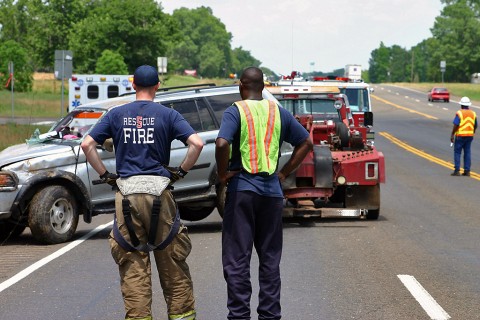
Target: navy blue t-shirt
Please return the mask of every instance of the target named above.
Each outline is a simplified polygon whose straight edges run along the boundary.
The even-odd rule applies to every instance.
[[[283,197],[283,192],[276,173],[267,177],[249,174],[248,172],[242,171],[231,179],[229,182],[227,191],[252,191],[264,196],[277,197]],[[234,104],[226,109],[223,115],[218,138],[226,139],[232,147],[232,152],[229,166],[229,170],[240,170],[242,166],[241,163],[241,157],[239,148],[240,140],[240,114],[238,109]],[[282,107],[279,107],[281,122],[280,145],[285,141],[295,146],[300,144],[308,138],[309,134],[305,128],[294,118],[292,114]]]
[[[103,144],[106,139],[113,138],[116,156],[116,170],[120,177],[124,178],[135,175],[157,175],[170,177],[170,173],[161,164],[169,165],[171,142],[176,139],[186,143],[189,136],[196,133],[180,113],[155,102],[144,100],[139,100],[113,109],[105,115],[89,134],[98,144]]]

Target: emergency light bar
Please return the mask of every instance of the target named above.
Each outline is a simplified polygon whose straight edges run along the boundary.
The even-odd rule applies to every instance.
[[[339,88],[334,86],[320,86],[322,87],[316,86],[267,86],[267,90],[273,94],[297,94],[325,93],[336,94],[340,93]]]

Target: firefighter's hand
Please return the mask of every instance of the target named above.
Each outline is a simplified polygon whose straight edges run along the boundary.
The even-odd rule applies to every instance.
[[[104,174],[100,175],[100,179],[104,182],[112,186],[116,186],[116,181],[119,177],[117,174],[111,173],[107,170]]]
[[[169,171],[171,176],[170,177],[171,180],[170,185],[174,184],[176,182],[181,179],[183,179],[188,172],[184,170],[180,167],[176,168],[170,167],[166,167],[168,171]]]

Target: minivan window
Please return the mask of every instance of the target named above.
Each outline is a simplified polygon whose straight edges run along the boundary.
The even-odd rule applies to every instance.
[[[190,99],[186,100],[171,101],[162,104],[177,111],[186,119],[194,130],[198,132],[215,129],[215,125],[211,115],[204,100],[202,99]]]
[[[233,104],[231,103],[238,101],[242,100],[242,99],[239,93],[233,93],[231,94],[221,95],[215,96],[211,96],[207,97],[210,104],[214,112],[216,120],[218,121],[218,124],[220,124],[222,119],[223,114],[226,109],[227,108]]]

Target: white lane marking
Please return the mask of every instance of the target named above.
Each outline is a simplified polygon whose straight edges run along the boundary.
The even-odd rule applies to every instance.
[[[46,257],[40,260],[21,271],[12,277],[1,283],[0,284],[0,292],[1,292],[23,279],[43,266],[57,258],[71,250],[77,246],[97,233],[110,226],[113,224],[113,221],[109,222],[109,223],[99,226],[84,236],[79,239],[74,241],[69,244]]]
[[[407,275],[397,275],[397,276],[418,302],[430,317],[433,320],[446,320],[451,318],[439,304],[435,300],[423,287],[413,276]]]

